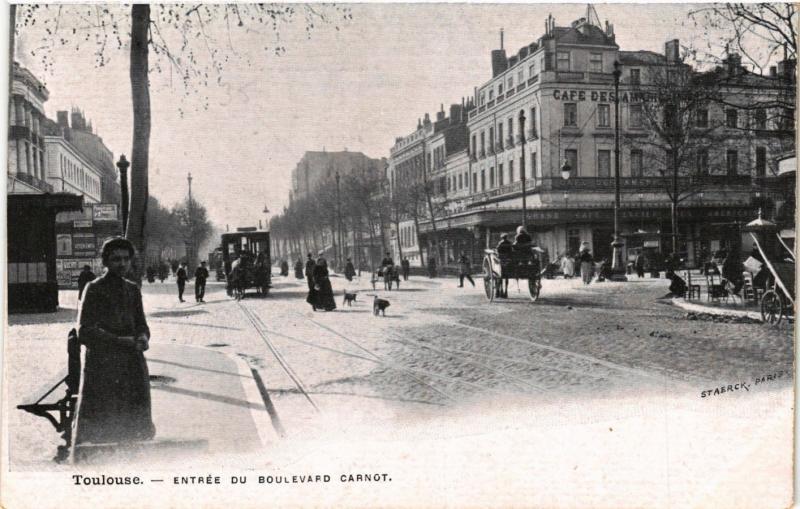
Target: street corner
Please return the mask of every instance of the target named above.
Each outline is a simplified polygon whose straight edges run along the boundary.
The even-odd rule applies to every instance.
[[[271,445],[277,437],[270,421],[270,417],[253,373],[245,361],[234,356],[215,350],[195,346],[154,343],[146,355],[150,374],[153,420],[157,430],[157,440],[192,443],[205,442],[207,450],[212,453],[241,452],[256,450]]]

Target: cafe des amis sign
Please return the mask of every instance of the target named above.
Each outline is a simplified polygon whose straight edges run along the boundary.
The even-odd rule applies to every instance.
[[[561,89],[557,89],[553,90],[553,99],[568,102],[578,102],[582,101],[599,102],[614,102],[616,97],[615,92],[611,91],[587,90]],[[654,95],[642,92],[630,92],[624,91],[620,93],[620,102],[631,103],[651,102],[656,100]]]

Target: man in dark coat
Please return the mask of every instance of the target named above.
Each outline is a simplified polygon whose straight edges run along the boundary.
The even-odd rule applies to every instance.
[[[152,439],[155,434],[155,427],[152,421],[148,367],[143,352],[149,348],[150,333],[143,310],[141,293],[136,284],[125,279],[134,255],[133,245],[128,240],[119,237],[107,240],[102,249],[102,260],[108,270],[105,274],[87,285],[79,314],[79,342],[86,347],[84,378],[81,388],[80,406],[76,426],[75,443],[112,443]]]
[[[310,292],[312,292],[314,288],[313,275],[316,264],[310,252],[307,255],[307,260],[305,264],[305,275],[307,282],[308,287]]]
[[[78,278],[78,286],[79,292],[78,299],[81,300],[83,291],[85,287],[88,283],[92,281],[96,278],[95,274],[91,271],[91,267],[88,265],[84,265],[83,269]]]
[[[462,251],[458,260],[459,266],[459,288],[463,287],[465,278],[470,281],[470,282],[474,288],[475,285],[474,281],[471,276],[471,270],[469,258],[464,254],[466,253]]]
[[[356,273],[355,270],[354,266],[350,258],[349,257],[346,259],[346,263],[344,273],[345,277],[348,281],[352,281],[352,280]]]
[[[296,279],[300,280],[304,278],[304,274],[303,272],[304,268],[304,264],[300,258],[298,258],[296,263],[294,267],[295,275]]]
[[[329,277],[327,262],[324,256],[320,255],[315,265],[312,277],[313,285],[308,294],[307,302],[311,304],[314,311],[323,309],[326,311],[332,311],[336,309],[336,304],[333,295],[332,286]]]
[[[402,271],[404,280],[407,281],[409,276],[410,270],[410,263],[406,257],[404,257],[401,262]]]
[[[206,262],[202,261],[200,266],[196,268],[194,275],[195,279],[195,292],[196,302],[205,302],[203,301],[206,284],[207,278],[209,277],[209,273],[206,267]]]
[[[184,303],[183,295],[185,287],[186,282],[188,277],[186,267],[184,262],[181,262],[176,272],[177,283],[179,296],[179,301]]]

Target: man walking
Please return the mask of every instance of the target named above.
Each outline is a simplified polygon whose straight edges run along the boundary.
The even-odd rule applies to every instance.
[[[204,296],[206,283],[209,273],[206,267],[206,262],[202,261],[200,266],[196,268],[194,275],[195,279],[195,292],[196,302],[201,303],[206,301],[203,300]]]
[[[81,300],[83,291],[85,287],[88,283],[92,281],[96,278],[95,274],[91,271],[91,267],[88,265],[84,265],[83,269],[78,278],[78,286],[79,292],[78,299]]]
[[[184,262],[181,262],[176,272],[177,283],[179,296],[179,301],[184,303],[183,295],[187,278],[187,272],[186,267]]]
[[[458,261],[459,265],[459,288],[463,287],[465,278],[469,280],[473,287],[475,286],[474,280],[471,278],[470,261],[462,250]]]
[[[311,253],[307,253],[307,260],[305,266],[305,274],[308,286],[309,292],[312,292],[314,288],[314,280],[313,276],[316,265]]]
[[[404,281],[408,281],[408,279],[410,271],[410,263],[406,257],[404,257],[401,262],[402,271],[403,275]]]

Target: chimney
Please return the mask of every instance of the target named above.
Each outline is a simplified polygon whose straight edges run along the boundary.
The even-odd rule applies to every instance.
[[[450,123],[451,125],[459,123],[462,121],[462,117],[463,105],[455,104],[451,104],[450,109]]]
[[[790,59],[786,59],[777,63],[777,75],[786,80],[790,81],[794,78],[796,66],[796,60]]]
[[[430,117],[428,113],[425,113],[423,121],[423,125],[426,127],[430,125],[431,123]]]
[[[57,123],[60,127],[65,128],[69,128],[69,113],[66,111],[58,111],[57,114]]]
[[[84,131],[86,128],[85,121],[81,112],[77,109],[72,111],[71,116],[72,129]]]
[[[443,104],[440,103],[440,111],[437,112],[436,119],[437,122],[441,121],[445,119],[445,113],[443,108]]]
[[[673,39],[665,43],[665,55],[667,64],[676,64],[680,62],[680,45],[678,39]]]
[[[777,67],[775,66],[770,66],[769,71],[769,76],[772,78],[776,78],[777,76]]]
[[[506,54],[504,47],[504,32],[501,27],[500,34],[500,49],[491,51],[492,74],[492,78],[503,72],[508,68],[508,64]]]
[[[726,65],[729,75],[733,75],[738,74],[741,67],[741,56],[737,53],[729,53],[725,61]]]

